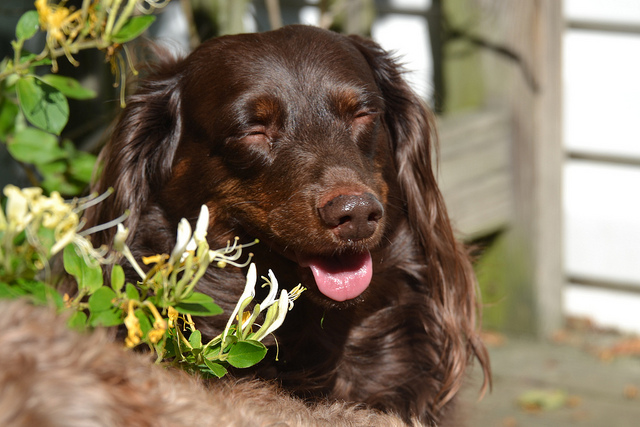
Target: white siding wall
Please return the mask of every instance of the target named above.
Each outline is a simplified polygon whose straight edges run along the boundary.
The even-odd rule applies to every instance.
[[[564,143],[567,150],[635,158],[640,159],[640,35],[633,35],[575,29],[567,29],[564,40]],[[567,160],[564,172],[564,213],[566,271],[571,276],[624,284],[629,288],[640,287],[640,166],[628,166],[581,160]],[[640,333],[640,293],[609,290],[602,288],[567,284],[564,295],[566,314],[589,317],[600,325]],[[565,0],[565,12],[567,19],[628,24],[640,24],[640,0]]]

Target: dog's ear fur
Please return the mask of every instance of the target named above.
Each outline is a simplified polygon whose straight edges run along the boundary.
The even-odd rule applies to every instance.
[[[352,41],[364,56],[370,66],[385,102],[385,118],[390,136],[399,185],[402,192],[404,207],[411,227],[421,244],[426,265],[423,281],[424,293],[430,295],[431,307],[436,307],[438,312],[433,314],[440,323],[442,350],[439,360],[448,376],[442,379],[442,386],[434,409],[438,410],[451,399],[462,384],[465,368],[474,354],[478,358],[485,372],[485,387],[489,385],[490,375],[488,355],[478,335],[477,326],[476,279],[466,250],[454,237],[442,195],[438,188],[433,170],[437,139],[433,114],[402,78],[402,70],[393,58],[376,43],[356,36],[350,36]],[[433,325],[424,327],[433,330]]]
[[[130,236],[134,235],[140,218],[144,211],[154,188],[160,187],[170,174],[173,160],[182,133],[181,98],[179,83],[178,61],[162,63],[143,80],[139,82],[136,94],[128,98],[126,108],[123,110],[112,134],[110,143],[102,150],[99,158],[100,174],[90,189],[95,193],[101,194],[112,188],[115,192],[98,208],[89,208],[85,214],[88,227],[106,223],[129,211],[129,215],[125,222],[130,231]],[[115,226],[108,230],[92,235],[93,244],[97,246],[103,244],[110,245],[115,233]]]

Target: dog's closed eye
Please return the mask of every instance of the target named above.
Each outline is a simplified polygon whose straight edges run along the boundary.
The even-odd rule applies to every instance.
[[[240,141],[247,144],[265,145],[270,146],[272,141],[270,134],[274,132],[270,132],[266,126],[258,125],[250,128],[246,131],[243,134],[240,138]]]

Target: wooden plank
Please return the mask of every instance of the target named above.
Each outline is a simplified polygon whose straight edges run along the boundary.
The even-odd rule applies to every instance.
[[[478,112],[458,114],[440,119],[439,125],[440,139],[440,163],[438,169],[438,178],[440,187],[448,207],[449,214],[461,238],[474,239],[494,232],[506,226],[512,217],[512,208],[510,152],[511,140],[510,123],[507,112],[503,110],[482,110]]]
[[[505,14],[502,18],[512,24],[505,40],[521,59],[518,63],[510,62],[512,81],[507,85],[511,108],[514,115],[513,173],[514,181],[514,222],[508,238],[506,257],[510,268],[506,291],[510,298],[506,308],[506,327],[515,333],[531,333],[540,337],[549,337],[563,324],[562,303],[562,288],[564,281],[562,261],[562,205],[561,190],[563,153],[561,141],[562,103],[561,49],[564,26],[561,0],[529,0],[521,2],[505,3]],[[531,80],[524,77],[531,74]]]
[[[500,320],[502,329],[507,332],[548,337],[563,323],[562,306],[562,288],[564,281],[562,263],[562,237],[561,184],[563,155],[561,141],[561,52],[564,24],[561,0],[524,0],[515,2],[499,2],[478,30],[478,36],[501,49],[485,54],[485,77],[487,81],[487,102],[493,105],[505,105],[510,112],[512,135],[510,155],[513,215],[495,258],[501,265],[487,276],[488,289],[492,290],[496,298],[491,310],[499,311],[494,317]]]
[[[562,39],[564,28],[562,0],[544,0],[537,3],[538,7],[536,32],[532,35],[537,46],[534,63],[538,66],[537,73],[541,89],[534,98],[534,136],[531,142],[535,158],[532,173],[535,180],[534,191],[530,202],[535,213],[533,227],[528,231],[534,251],[532,262],[535,291],[537,334],[543,337],[549,337],[563,325],[562,302],[563,271],[562,254],[562,167],[564,155],[562,145],[562,75],[561,71],[562,53]]]

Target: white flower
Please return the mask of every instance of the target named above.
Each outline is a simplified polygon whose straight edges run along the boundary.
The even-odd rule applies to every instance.
[[[257,279],[257,273],[255,264],[251,262],[246,278],[246,282],[244,290],[229,319],[222,335],[222,342],[221,349],[225,349],[225,341],[231,326],[239,312],[247,306],[255,296],[255,286]]]
[[[72,211],[71,205],[67,204],[58,192],[52,192],[51,197],[40,197],[36,200],[32,200],[32,211],[36,216],[42,211],[42,225],[49,229],[54,228],[65,218],[72,218],[76,222],[75,226],[79,222],[77,214]],[[22,191],[28,190],[27,188]]]
[[[187,244],[185,248],[188,251],[195,251],[200,243],[206,242],[206,238],[209,222],[209,211],[206,205],[202,205],[200,212],[193,235]],[[185,257],[186,259],[186,255],[183,255],[183,261]]]
[[[184,218],[182,218],[178,225],[176,244],[170,256],[169,264],[173,264],[177,258],[181,257],[185,251],[188,243],[191,237],[191,228],[189,222]]]
[[[32,215],[28,214],[28,201],[24,194],[18,187],[11,185],[7,185],[4,189],[4,194],[8,198],[6,206],[7,219],[9,224],[16,229],[17,232],[22,231],[31,220]]]
[[[195,230],[193,235],[196,245],[204,241],[205,241],[209,224],[209,211],[207,205],[202,205],[200,213],[197,221]]]
[[[276,278],[271,269],[269,269],[268,273],[269,279],[264,278],[266,283],[262,287],[270,286],[269,293],[261,305],[261,311],[270,307],[276,300],[277,293],[278,289],[278,282]]]
[[[129,234],[129,230],[119,223],[117,225],[117,231],[114,237],[113,246],[114,250],[121,252],[124,250],[125,243],[127,238]]]
[[[283,289],[278,300],[278,304],[270,307],[267,313],[264,324],[256,333],[252,338],[253,339],[259,341],[280,327],[284,321],[289,307],[289,301],[287,291]]]

